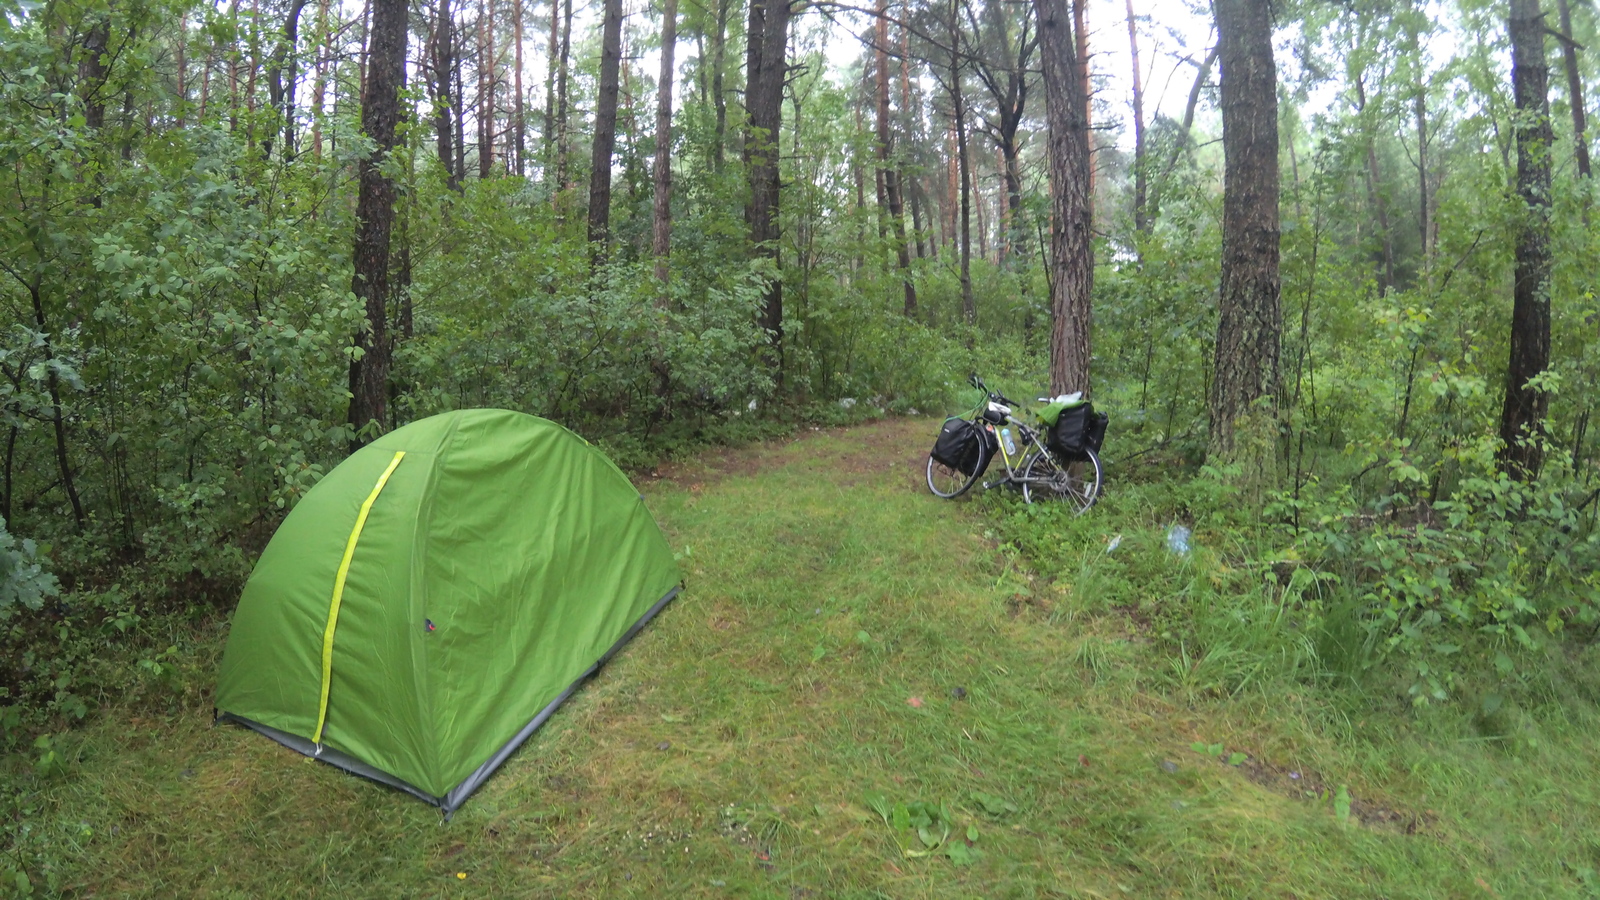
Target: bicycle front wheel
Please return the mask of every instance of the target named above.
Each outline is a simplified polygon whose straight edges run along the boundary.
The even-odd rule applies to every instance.
[[[1102,468],[1098,457],[1093,451],[1085,450],[1085,459],[1071,461],[1063,464],[1050,453],[1039,453],[1027,464],[1022,481],[1025,502],[1032,503],[1036,501],[1062,500],[1071,502],[1077,514],[1081,514],[1093,506],[1100,496],[1102,481]]]
[[[966,492],[978,480],[987,460],[987,448],[980,440],[978,449],[979,458],[972,474],[967,474],[937,461],[930,456],[927,463],[926,478],[929,490],[935,495],[942,498],[954,498]]]

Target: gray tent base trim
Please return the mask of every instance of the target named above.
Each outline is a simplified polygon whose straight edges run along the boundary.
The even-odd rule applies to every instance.
[[[592,677],[655,617],[681,591],[681,586],[675,586],[649,609],[606,653],[547,705],[522,729],[477,769],[442,797],[438,797],[327,745],[319,746],[309,739],[273,728],[229,712],[218,712],[216,721],[238,723],[304,755],[400,790],[442,810],[447,821],[483,782],[543,724],[586,681]]]

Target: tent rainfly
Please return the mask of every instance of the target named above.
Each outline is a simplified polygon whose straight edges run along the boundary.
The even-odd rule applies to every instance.
[[[218,719],[241,723],[299,752],[413,794],[450,814],[591,675],[678,593],[680,576],[672,551],[639,494],[616,465],[579,436],[548,420],[503,410],[464,410],[426,418],[381,437],[337,466],[298,503],[271,539],[243,591],[223,657],[216,701]]]

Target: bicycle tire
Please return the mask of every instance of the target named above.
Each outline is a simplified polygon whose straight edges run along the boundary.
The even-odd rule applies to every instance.
[[[941,498],[952,499],[966,492],[978,481],[988,462],[988,452],[984,441],[979,441],[979,459],[971,476],[938,462],[929,455],[926,470],[926,482],[931,493]]]
[[[1085,459],[1070,461],[1063,466],[1051,453],[1038,453],[1024,469],[1022,484],[1025,502],[1034,503],[1036,496],[1040,501],[1053,500],[1064,500],[1073,502],[1076,515],[1081,515],[1094,505],[1101,495],[1103,472],[1099,457],[1091,450],[1084,449]]]

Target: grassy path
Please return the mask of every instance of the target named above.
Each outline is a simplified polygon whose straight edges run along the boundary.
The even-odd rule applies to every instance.
[[[575,897],[1405,897],[1480,896],[1482,847],[1395,825],[1340,824],[1329,804],[1297,799],[1286,770],[1226,766],[1189,749],[1195,739],[1310,754],[1353,726],[1303,712],[1294,696],[1185,708],[1144,685],[1137,640],[1122,618],[1045,615],[1018,597],[1026,580],[984,536],[984,520],[967,505],[935,500],[920,486],[920,465],[932,423],[893,421],[737,451],[640,481],[671,540],[684,554],[689,589],[501,770],[451,823],[396,792],[311,762],[241,729],[208,727],[208,701],[168,717],[112,715],[86,731],[77,769],[50,792],[63,821],[83,823],[71,889],[76,896]],[[944,857],[908,858],[862,796],[872,790],[895,802],[944,802],[960,833],[976,827],[978,860],[960,868]]]

